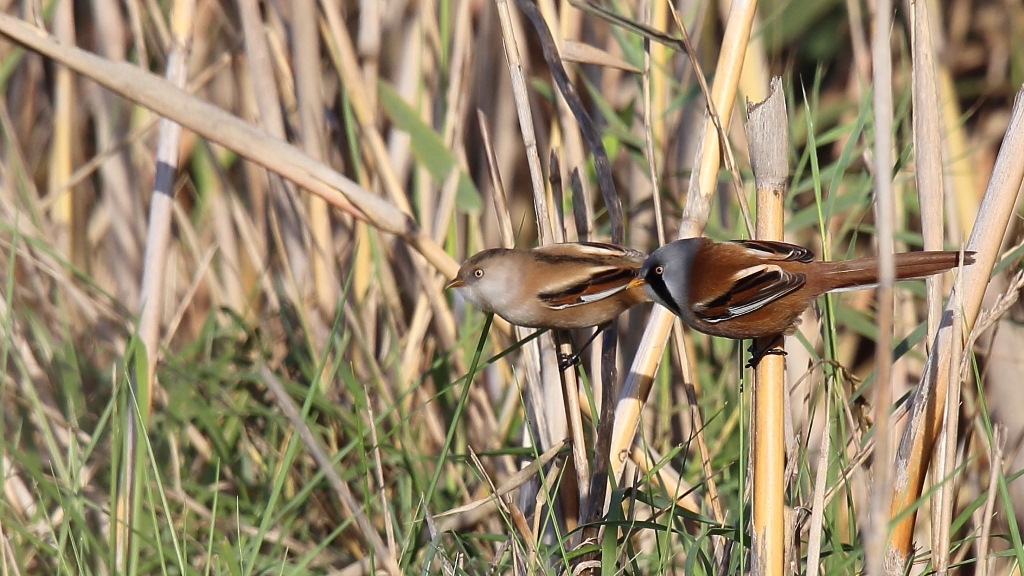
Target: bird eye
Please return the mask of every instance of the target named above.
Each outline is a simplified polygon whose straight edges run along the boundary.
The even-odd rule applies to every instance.
[[[482,278],[484,275],[484,270],[480,269],[475,269],[473,273],[476,278]]]
[[[659,265],[655,267],[654,271],[655,275],[661,276],[662,275],[664,271],[664,267]]]

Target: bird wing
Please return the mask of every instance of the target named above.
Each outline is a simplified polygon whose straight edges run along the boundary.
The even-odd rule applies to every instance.
[[[722,294],[709,300],[693,304],[693,311],[701,319],[710,323],[715,323],[753,312],[774,301],[802,287],[806,281],[806,275],[799,273],[791,273],[773,264],[761,264],[744,269],[737,275],[729,288]]]
[[[757,256],[774,260],[808,262],[812,262],[815,256],[811,250],[801,246],[782,242],[758,240],[739,240],[733,242],[749,250],[757,252]]]
[[[595,302],[612,296],[628,288],[629,283],[637,276],[637,269],[626,267],[610,267],[602,269],[595,269],[592,273],[581,279],[576,279],[570,284],[539,293],[538,298],[543,304],[553,309],[563,309]]]
[[[534,248],[530,251],[539,259],[546,261],[561,261],[600,262],[604,259],[613,258],[625,258],[636,262],[638,266],[646,259],[647,255],[640,251],[612,244],[597,242],[581,242],[577,243],[556,243]]]

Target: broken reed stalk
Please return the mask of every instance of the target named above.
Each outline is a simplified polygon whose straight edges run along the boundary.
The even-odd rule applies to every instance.
[[[785,359],[783,355],[765,354],[756,366],[753,396],[754,428],[751,448],[753,463],[752,565],[755,573],[767,576],[781,576],[784,572],[785,527],[784,504],[785,486],[784,481],[785,459],[784,431],[785,413]],[[781,87],[781,79],[777,77],[771,81],[771,93],[765,101],[755,104],[747,103],[748,121],[746,126],[751,164],[757,191],[756,220],[756,238],[763,240],[783,240],[784,198],[788,177],[788,123],[785,100]],[[756,340],[754,346],[757,351],[766,346],[772,346],[776,336]]]

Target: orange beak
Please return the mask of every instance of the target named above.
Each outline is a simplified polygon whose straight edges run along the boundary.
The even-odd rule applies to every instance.
[[[630,280],[627,286],[627,289],[630,289],[644,286],[647,283],[644,279],[638,276]]]
[[[457,277],[452,280],[445,285],[445,290],[460,287],[464,285],[464,281]]]

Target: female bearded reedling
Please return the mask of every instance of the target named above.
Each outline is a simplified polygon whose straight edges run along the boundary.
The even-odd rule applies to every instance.
[[[700,237],[674,241],[654,251],[640,270],[636,285],[644,284],[651,298],[677,315],[691,328],[707,334],[736,339],[750,339],[793,333],[798,316],[819,296],[830,291],[871,287],[878,283],[878,257],[867,257],[844,261],[815,261],[813,252],[800,246],[779,242],[749,240],[745,241],[715,242],[707,238]],[[949,251],[921,251],[895,254],[895,279],[902,280],[925,277],[956,267],[960,262],[960,253]],[[965,252],[964,264],[974,263],[974,252]]]
[[[609,244],[586,242],[547,245],[528,250],[492,249],[479,252],[465,261],[456,276],[445,288],[456,288],[465,299],[484,311],[493,312],[513,324],[526,327],[562,329],[573,329],[597,326],[598,330],[574,354],[560,357],[559,367],[563,370],[579,362],[581,353],[593,340],[603,327],[628,308],[650,300],[638,279],[638,274],[646,256],[641,252]]]
[[[605,325],[631,306],[651,300],[636,278],[647,255],[641,252],[609,244],[587,242],[556,244],[538,247],[531,250],[491,249],[477,253],[464,262],[456,276],[445,288],[456,288],[465,299],[481,310],[494,313],[515,325],[538,328],[573,329]]]

